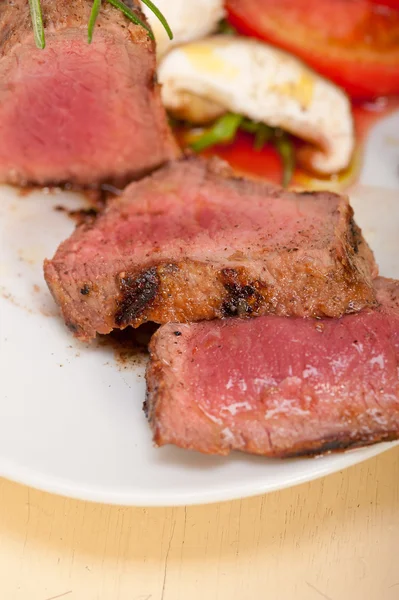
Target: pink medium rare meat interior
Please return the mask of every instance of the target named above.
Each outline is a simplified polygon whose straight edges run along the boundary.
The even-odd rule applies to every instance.
[[[398,309],[399,283],[382,279],[377,281],[382,307],[337,319],[322,319],[318,320],[269,316],[251,320],[229,320],[187,325],[165,325],[154,336],[151,347],[152,359],[147,372],[148,394],[147,406],[155,441],[161,445],[169,443],[207,453],[225,454],[234,449],[270,456],[290,456],[355,446],[399,437],[399,313]]]
[[[25,14],[30,24],[28,2],[17,0],[18,6],[0,9],[0,16],[14,36],[10,35],[0,51],[0,180],[15,183],[48,183],[68,181],[79,184],[90,184],[109,180],[124,182],[150,171],[177,155],[177,149],[168,125],[155,80],[155,54],[153,44],[143,29],[130,23],[114,8],[104,2],[91,46],[87,41],[87,23],[90,12],[90,3],[73,0],[69,4],[61,1],[58,14],[48,0],[43,1],[43,12],[50,24],[46,29],[46,47],[43,51],[35,47],[31,27],[26,27]]]

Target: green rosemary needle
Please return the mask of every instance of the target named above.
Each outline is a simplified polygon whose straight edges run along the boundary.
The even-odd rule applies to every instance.
[[[88,43],[91,44],[93,36],[94,28],[100,9],[102,0],[94,0],[89,20],[88,29]]]
[[[132,22],[144,28],[147,32],[150,38],[150,39],[154,40],[154,36],[151,29],[147,25],[144,21],[143,21],[127,6],[120,0],[107,0],[111,5],[118,9]]]
[[[155,15],[161,23],[166,31],[170,40],[174,39],[173,38],[173,33],[165,17],[162,13],[154,4],[151,0],[142,0],[142,1]]]
[[[45,38],[42,14],[40,0],[29,0],[30,9],[35,40],[37,47],[41,49],[45,49]],[[122,12],[130,21],[144,28],[147,32],[150,38],[154,41],[154,36],[149,26],[142,20],[121,0],[105,0],[111,5]],[[93,3],[88,25],[88,43],[92,42],[95,24],[102,4],[102,0],[93,0]],[[152,11],[163,25],[168,35],[169,39],[173,39],[173,34],[169,25],[165,17],[159,9],[155,6],[151,0],[142,0]]]
[[[35,42],[38,48],[43,49],[45,48],[45,38],[43,22],[40,0],[29,0],[29,3],[34,33]]]

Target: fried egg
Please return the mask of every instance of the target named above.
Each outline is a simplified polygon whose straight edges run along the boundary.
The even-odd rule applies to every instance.
[[[162,97],[164,105],[171,114],[195,124],[210,122],[226,112],[238,113],[254,121],[281,128],[308,142],[299,152],[298,159],[312,170],[324,174],[336,173],[348,166],[354,149],[354,128],[350,101],[342,90],[317,74],[293,56],[257,40],[236,36],[218,35],[189,43],[173,49],[161,60],[158,70],[158,77],[162,87]]]

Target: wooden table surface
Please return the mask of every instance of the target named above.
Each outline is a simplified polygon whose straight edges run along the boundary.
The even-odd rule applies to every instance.
[[[126,508],[101,505],[61,498],[0,479],[0,600],[120,600],[321,600],[399,600],[399,448],[393,448],[384,454],[348,470],[302,486],[260,497],[205,506],[170,508]]]

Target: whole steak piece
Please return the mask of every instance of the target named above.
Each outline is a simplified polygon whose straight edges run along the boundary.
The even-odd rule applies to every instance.
[[[151,341],[151,359],[147,371],[148,394],[146,408],[157,445],[171,444],[211,454],[228,454],[232,449],[273,457],[282,457],[310,454],[358,446],[399,438],[399,282],[380,279],[377,284],[380,307],[337,319],[316,320],[267,316],[249,320],[234,319],[193,324],[169,324],[160,328]]]
[[[117,10],[103,2],[91,46],[87,41],[87,28],[92,2],[88,0],[41,0],[45,25],[46,47],[43,51],[35,47],[28,0],[1,0],[0,10],[0,181],[18,184],[31,183],[42,184],[70,182],[82,185],[106,181],[123,183],[150,171],[177,155],[178,151],[168,126],[155,77],[155,47],[143,28],[132,24]]]
[[[131,325],[135,327],[147,321],[159,323],[196,321],[231,316],[250,317],[270,313],[285,315],[338,317],[374,304],[375,296],[371,278],[377,273],[374,259],[352,218],[353,213],[346,197],[330,193],[293,193],[262,183],[231,177],[220,163],[191,158],[168,165],[142,181],[132,184],[93,223],[79,227],[68,240],[61,244],[53,259],[45,262],[45,277],[69,327],[78,338],[85,339]]]

